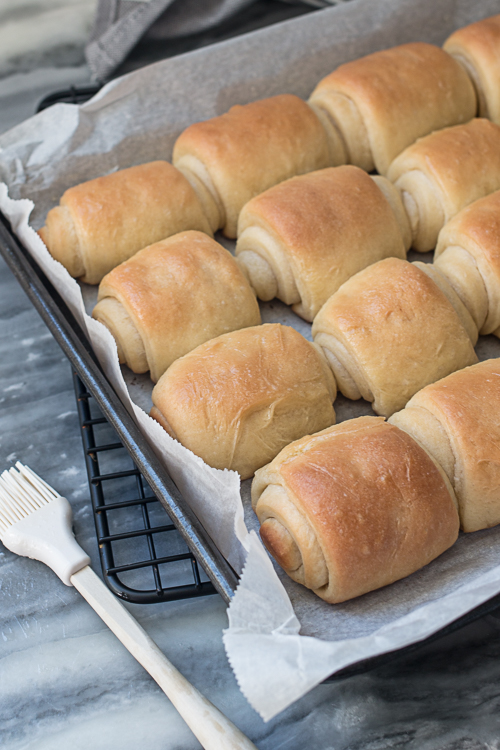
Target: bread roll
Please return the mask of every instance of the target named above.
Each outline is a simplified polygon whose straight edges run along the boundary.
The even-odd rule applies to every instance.
[[[324,305],[314,320],[312,331],[315,343],[322,347],[335,376],[340,391],[348,398],[355,399],[362,397],[371,403],[375,413],[387,416],[402,408],[413,395],[423,387],[456,370],[478,361],[473,346],[477,338],[477,331],[470,315],[444,277],[440,278],[430,264],[412,263],[389,257],[361,271],[344,284]]]
[[[421,139],[401,153],[390,166],[387,176],[400,191],[410,220],[413,238],[412,246],[416,251],[425,252],[434,249],[440,229],[462,209],[474,201],[500,189],[500,127],[485,119],[473,119],[469,123],[438,131]]]
[[[435,255],[434,264],[446,277],[473,317],[480,334],[495,334],[500,337],[500,190],[469,205],[444,226],[439,235]]]
[[[287,447],[268,465],[257,471],[252,486],[252,504],[261,524],[260,534],[266,547],[291,578],[309,588],[328,603],[339,603],[391,583],[412,573],[430,562],[451,546],[457,540],[459,524],[455,498],[445,473],[420,446],[405,433],[376,417],[360,417],[340,424],[297,441]]]
[[[144,249],[106,275],[99,287],[98,301],[92,316],[105,324],[111,331],[117,343],[120,361],[139,373],[149,370],[155,383],[172,362],[206,341],[227,332],[261,323],[259,308],[255,295],[231,254],[207,235],[197,231],[188,231],[176,235]]]
[[[166,371],[153,390],[151,415],[176,439],[214,468],[237,470],[243,479],[250,477],[256,469],[268,462],[286,445],[299,437],[331,425],[336,421],[332,403],[336,395],[334,379],[321,352],[292,328],[274,323],[245,329],[220,336],[202,345],[177,361]]]
[[[285,94],[241,106],[235,106],[221,116],[189,126],[177,139],[173,153],[173,162],[188,178],[204,203],[213,229],[222,228],[225,235],[232,238],[236,237],[238,214],[248,201],[268,188],[293,176],[334,165],[338,162],[334,146],[332,154],[328,135],[320,119],[304,101],[293,95]]]
[[[293,305],[293,311],[310,322],[328,298],[350,277],[366,266],[389,256],[406,257],[404,238],[410,242],[409,224],[398,192],[390,182],[382,177],[372,178],[359,168],[352,166],[339,166],[292,178],[271,188],[247,203],[239,216],[236,255],[259,299],[268,300],[277,297],[287,304]]]
[[[475,88],[479,106],[478,111],[479,117],[485,117],[500,125],[500,14],[477,22],[456,31],[445,41],[443,48],[461,64],[470,76]]]
[[[464,531],[469,532],[490,527],[500,523],[500,359],[491,359],[454,373],[418,392],[408,403],[406,408],[391,417],[389,421],[408,433],[422,445],[445,470],[458,499],[461,524]]]
[[[473,86],[461,66],[438,47],[419,41],[376,52],[360,59],[344,64],[320,81],[308,102],[325,111],[341,135],[345,145],[346,161],[369,171],[375,169],[384,176],[395,157],[418,138],[438,129],[466,122],[476,115],[476,99]]]
[[[98,284],[108,272],[146,246],[184,230],[199,230],[211,235],[211,229],[196,194],[184,176],[168,162],[156,161],[122,170],[72,187],[64,193],[58,206],[49,211],[45,225],[39,233],[53,257],[64,265],[72,276],[90,284]]]

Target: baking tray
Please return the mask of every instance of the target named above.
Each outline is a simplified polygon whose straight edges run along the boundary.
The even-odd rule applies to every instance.
[[[105,417],[115,430],[121,442],[186,543],[193,555],[200,564],[218,593],[229,603],[238,583],[238,576],[219,551],[181,495],[165,469],[147,443],[130,415],[107,380],[84,333],[63,300],[40,268],[14,234],[6,217],[0,211],[0,252],[17,279],[68,358]],[[497,595],[424,640],[384,654],[358,662],[335,673],[325,681],[335,681],[366,672],[417,652],[422,645],[436,641],[486,615],[500,607],[500,595]]]
[[[156,495],[169,514],[193,553],[200,562],[215,587],[228,602],[237,586],[237,576],[219,552],[183,499],[154,453],[145,442],[135,423],[106,379],[82,331],[62,300],[28,253],[13,234],[7,221],[3,218],[0,222],[0,251],[5,257],[9,265],[67,355],[106,417],[115,428],[128,451]],[[423,641],[354,664],[338,672],[330,679],[337,680],[361,673],[416,652],[422,644],[435,641],[494,610],[500,605],[500,595],[486,602]],[[86,97],[87,92],[71,91],[69,96],[74,97]]]

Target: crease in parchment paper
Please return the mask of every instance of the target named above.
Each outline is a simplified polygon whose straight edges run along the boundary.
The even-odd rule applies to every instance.
[[[33,228],[42,225],[45,215],[69,186],[122,168],[154,159],[169,158],[175,138],[188,124],[225,112],[229,106],[288,91],[306,98],[318,80],[343,62],[388,46],[418,39],[439,44],[457,27],[498,12],[497,0],[356,0],[207,48],[158,63],[109,83],[94,99],[82,106],[57,104],[0,136],[0,177],[7,184],[0,186],[0,208],[10,220],[16,234],[33,255],[87,333],[108,378],[169,471],[175,483],[228,561],[243,575],[228,611],[229,625],[223,636],[228,657],[244,695],[265,720],[272,718],[330,674],[363,659],[418,642],[500,592],[499,528],[459,536],[458,542],[434,562],[400,582],[333,607],[289,579],[267,555],[257,534],[258,523],[250,504],[250,481],[240,484],[237,473],[213,469],[174,440],[137,404],[147,407],[151,387],[146,376],[132,376],[119,366],[115,342],[105,327],[86,315],[81,286],[51,257]],[[291,324],[310,339],[310,326],[275,300],[262,306],[263,321]],[[371,412],[366,403],[338,398],[335,404],[338,421]],[[493,336],[480,338],[480,359],[500,356],[500,342]],[[89,310],[94,291],[83,290]]]

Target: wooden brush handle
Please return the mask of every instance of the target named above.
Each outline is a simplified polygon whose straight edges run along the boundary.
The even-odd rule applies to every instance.
[[[71,582],[128,650],[147,671],[162,689],[191,729],[205,750],[257,750],[254,744],[239,731],[214,705],[198,692],[168,660],[144,630],[106,586],[90,567],[87,566],[71,576]]]

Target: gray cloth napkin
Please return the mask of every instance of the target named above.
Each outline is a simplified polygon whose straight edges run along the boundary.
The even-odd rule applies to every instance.
[[[172,39],[202,32],[214,27],[252,4],[256,0],[99,0],[93,29],[90,40],[85,49],[85,55],[93,76],[99,81],[107,80],[144,34],[151,27],[150,35],[156,39]],[[344,0],[297,0],[317,8],[332,5]]]

